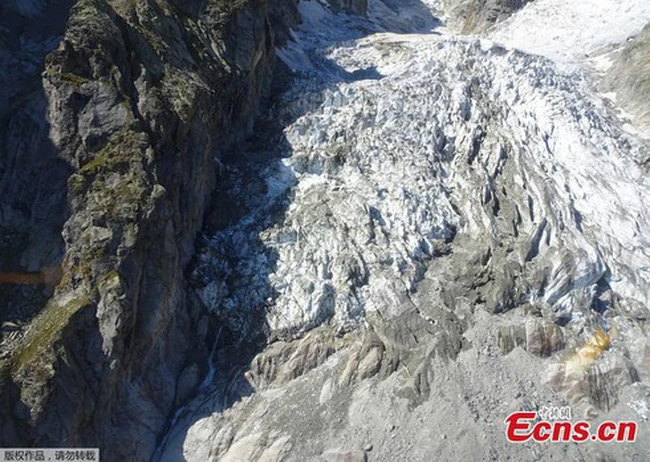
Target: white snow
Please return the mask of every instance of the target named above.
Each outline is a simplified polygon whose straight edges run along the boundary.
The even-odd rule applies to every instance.
[[[608,46],[623,43],[629,38],[637,34],[650,20],[650,1],[646,0],[535,0],[498,26],[489,37],[495,41],[527,52],[541,55],[562,62],[573,62]]]

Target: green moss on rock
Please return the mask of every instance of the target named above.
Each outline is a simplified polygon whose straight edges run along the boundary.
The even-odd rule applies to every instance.
[[[59,339],[63,330],[73,315],[85,307],[92,305],[90,298],[82,297],[84,298],[75,298],[65,303],[60,303],[53,300],[46,307],[32,322],[29,327],[23,340],[22,345],[18,348],[13,357],[11,362],[14,370],[19,371],[39,360],[45,357],[47,352],[51,352],[54,346]]]
[[[68,72],[62,72],[51,68],[44,71],[47,76],[58,78],[67,83],[75,85],[80,85],[91,82],[91,80],[76,74]]]

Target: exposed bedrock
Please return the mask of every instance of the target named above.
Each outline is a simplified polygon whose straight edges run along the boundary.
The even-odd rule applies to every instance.
[[[637,117],[643,127],[650,127],[650,24],[648,24],[641,33],[627,43],[608,72],[606,79],[607,90],[616,92],[617,101],[628,111]]]
[[[444,10],[448,17],[449,24],[463,34],[484,32],[494,24],[506,18],[511,14],[533,0],[442,0],[441,3]]]
[[[4,336],[2,358],[2,424],[0,446],[100,446],[105,460],[145,460],[150,457],[177,399],[177,379],[182,370],[205,369],[206,320],[187,297],[183,269],[193,254],[194,242],[215,184],[224,150],[247,131],[263,97],[268,94],[275,67],[275,49],[299,19],[292,1],[202,2],[80,0],[76,2],[23,2],[3,7],[2,60],[24,59],[29,83],[19,69],[7,74],[1,103],[3,140],[0,226],[19,242],[6,244],[15,254],[2,253],[3,270],[37,271],[48,265],[63,265],[63,280],[51,298],[36,291],[36,300],[21,301],[30,309],[16,310],[16,298],[3,292],[2,321],[27,323],[18,335]],[[49,36],[32,35],[29,27],[44,27]],[[183,390],[196,381],[189,372],[184,375]],[[15,20],[24,22],[26,30],[15,27]]]

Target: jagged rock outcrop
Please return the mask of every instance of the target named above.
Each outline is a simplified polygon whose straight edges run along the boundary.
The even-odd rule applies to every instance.
[[[442,3],[444,10],[449,17],[449,23],[454,27],[464,34],[485,32],[490,26],[505,18],[532,0],[443,0]]]
[[[200,314],[186,296],[183,269],[193,254],[193,245],[217,179],[220,160],[231,143],[246,132],[263,96],[268,93],[274,71],[277,28],[280,42],[298,19],[293,2],[256,0],[245,2],[78,0],[65,15],[66,2],[42,2],[32,8],[16,4],[17,15],[37,16],[61,7],[59,28],[30,59],[37,62],[48,53],[45,64],[31,72],[31,86],[42,88],[34,98],[28,85],[2,100],[6,120],[2,134],[10,142],[3,145],[3,227],[24,228],[32,237],[17,262],[29,270],[63,256],[63,279],[51,300],[25,329],[24,337],[6,346],[2,367],[2,445],[100,445],[107,460],[144,460],[149,458],[175,401],[177,379],[182,370],[204,365],[201,352],[205,338],[196,338]],[[10,56],[20,55],[12,43],[22,31],[3,30]],[[34,216],[12,219],[20,210],[30,210]],[[64,223],[63,242],[56,237]],[[57,34],[64,34],[57,48]]]
[[[650,127],[650,23],[637,36],[628,42],[608,72],[606,83],[607,89],[616,93],[617,101],[627,110],[636,117],[641,126]]]

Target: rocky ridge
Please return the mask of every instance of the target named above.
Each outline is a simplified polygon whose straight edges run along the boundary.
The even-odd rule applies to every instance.
[[[606,82],[607,89],[615,92],[620,105],[634,115],[644,127],[650,126],[650,112],[647,107],[650,95],[650,25],[647,25],[640,34],[628,42],[609,70]]]
[[[205,331],[209,322],[187,297],[183,270],[192,256],[195,237],[202,225],[225,150],[246,131],[264,95],[268,94],[275,67],[275,49],[298,19],[292,2],[194,2],[81,0],[74,2],[36,2],[29,12],[22,3],[13,14],[27,24],[46,23],[56,6],[61,21],[34,57],[18,35],[25,32],[8,27],[9,47],[4,56],[33,56],[30,85],[6,96],[7,111],[4,123],[3,178],[3,229],[32,232],[26,246],[18,247],[17,264],[30,271],[54,261],[63,266],[63,280],[37,316],[23,328],[22,336],[4,337],[2,371],[2,445],[35,445],[100,446],[107,460],[148,460],[178,396],[176,382],[183,370],[205,370],[206,338],[193,339],[197,331]],[[3,312],[3,321],[11,321],[13,296]],[[42,233],[62,234],[63,240],[41,238]],[[201,378],[184,375],[190,387]],[[23,75],[18,72],[6,76],[19,82]],[[49,185],[54,191],[33,189]],[[18,215],[25,208],[34,215]]]
[[[449,17],[448,24],[464,34],[475,33],[483,33],[491,26],[507,17],[515,11],[521,8],[527,3],[533,0],[463,0],[459,1],[449,0],[442,0],[443,9]]]

